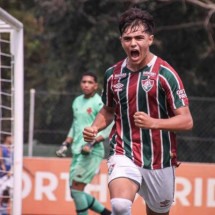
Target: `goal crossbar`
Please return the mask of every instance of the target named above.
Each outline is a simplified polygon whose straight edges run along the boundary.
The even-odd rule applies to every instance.
[[[4,10],[1,7],[0,9],[0,13],[1,23],[0,21],[1,30],[4,29],[2,30],[7,29],[14,29],[18,31],[23,28],[23,24],[8,13]]]

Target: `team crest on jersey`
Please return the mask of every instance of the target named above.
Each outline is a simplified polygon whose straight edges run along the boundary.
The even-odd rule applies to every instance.
[[[87,113],[90,114],[92,113],[92,108],[90,106],[87,110]]]
[[[148,79],[144,79],[146,80],[142,80],[141,83],[144,90],[145,91],[147,92],[151,90],[154,85],[154,80]]]

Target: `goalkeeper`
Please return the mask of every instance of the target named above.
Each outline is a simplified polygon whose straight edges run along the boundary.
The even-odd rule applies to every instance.
[[[107,209],[99,202],[92,196],[83,191],[87,184],[91,182],[99,167],[102,160],[104,156],[104,147],[102,141],[109,136],[110,131],[112,126],[107,127],[107,128],[97,135],[94,142],[88,143],[84,142],[83,135],[82,133],[85,127],[91,125],[95,118],[97,114],[103,106],[100,96],[96,92],[98,87],[97,78],[96,74],[89,72],[87,72],[82,75],[80,86],[83,94],[75,98],[75,99],[72,105],[73,117],[73,122],[67,137],[61,146],[56,152],[57,157],[65,157],[67,151],[70,147],[73,156],[69,171],[70,177],[69,177],[71,196],[74,201],[76,209],[76,213],[79,215],[87,215],[89,209],[90,209],[102,215],[109,215],[112,213]]]

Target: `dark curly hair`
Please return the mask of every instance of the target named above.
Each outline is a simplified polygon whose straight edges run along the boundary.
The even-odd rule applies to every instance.
[[[97,83],[98,82],[97,77],[98,76],[94,73],[90,71],[86,71],[88,72],[84,72],[81,76],[81,80],[84,76],[89,76],[93,77],[95,82]]]
[[[143,10],[139,8],[131,8],[122,13],[119,19],[119,29],[121,36],[125,30],[129,27],[131,27],[131,29],[135,31],[140,25],[144,25],[146,30],[145,31],[150,34],[154,34],[154,20],[152,15],[146,11]]]

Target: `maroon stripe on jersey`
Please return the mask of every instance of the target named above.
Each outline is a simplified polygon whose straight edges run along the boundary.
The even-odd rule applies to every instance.
[[[116,154],[124,154],[123,143],[122,137],[121,136],[123,135],[121,130],[122,126],[121,125],[122,123],[120,118],[118,119],[117,117],[115,124],[116,122],[116,130],[117,134],[116,139],[116,145],[115,150]],[[116,67],[114,68],[112,80],[112,86],[114,86],[118,81],[116,77],[115,78],[116,74],[120,74],[121,73],[123,61],[119,61],[121,62],[117,63]],[[116,116],[121,116],[120,110],[120,106],[118,105],[116,105],[116,110],[115,108],[116,114]],[[118,92],[113,92],[114,96],[114,99],[117,103],[118,101]]]
[[[124,154],[123,141],[121,137],[121,124],[120,126],[121,120],[117,120],[116,123],[116,132],[117,136],[116,141],[115,153],[119,155],[123,155]]]
[[[157,169],[162,168],[162,143],[160,134],[160,130],[156,129],[151,129],[152,136],[153,152],[153,156],[152,167],[153,169]],[[158,79],[154,79],[154,84],[152,88],[148,93],[148,100],[149,106],[150,116],[154,118],[160,118],[159,113],[159,106],[157,103],[158,94],[157,93],[157,84],[159,84],[155,81]],[[157,58],[153,67],[151,71],[152,72],[156,73],[157,76],[160,68],[161,60],[160,58],[159,58]]]
[[[112,78],[111,75],[107,82],[106,91],[107,98],[108,98],[106,102],[106,106],[108,106],[112,107],[113,105],[113,96],[112,91],[111,93],[109,89],[111,89]]]
[[[177,166],[177,150],[176,137],[175,133],[171,132],[170,133],[170,138],[171,142],[170,140],[171,146],[170,145],[171,154],[171,158],[172,156],[171,161],[171,165],[173,166]]]
[[[139,87],[137,83],[139,83],[139,77],[140,73],[131,73],[129,77],[129,83],[128,81],[127,86],[128,112],[128,119],[129,121],[131,134],[130,135],[131,140],[131,144],[133,156],[134,163],[138,165],[138,166],[142,166],[141,157],[140,142],[141,137],[140,136],[140,130],[137,126],[136,128],[133,118],[134,114],[138,111],[137,106],[137,99],[136,95],[138,95],[138,93],[137,91]]]

